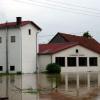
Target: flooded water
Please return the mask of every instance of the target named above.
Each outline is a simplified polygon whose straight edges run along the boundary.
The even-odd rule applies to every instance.
[[[33,74],[15,75],[4,76],[0,76],[0,98],[8,97],[8,100],[100,100],[100,73],[97,73],[89,72],[87,73],[65,73],[60,75],[56,75],[38,74],[40,75]]]

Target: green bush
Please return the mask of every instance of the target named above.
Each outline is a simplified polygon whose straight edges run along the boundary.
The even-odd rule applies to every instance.
[[[47,73],[60,73],[61,71],[61,67],[55,63],[51,63],[46,66]]]
[[[19,71],[18,70],[17,75],[21,75],[22,73],[23,72]]]

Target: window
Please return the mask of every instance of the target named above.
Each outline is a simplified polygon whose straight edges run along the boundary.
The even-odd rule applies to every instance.
[[[89,60],[89,65],[92,66],[97,66],[97,57],[90,57]]]
[[[67,60],[67,65],[70,66],[76,66],[76,57],[68,57]]]
[[[65,57],[56,57],[55,62],[57,64],[61,66],[65,66]]]
[[[76,51],[77,54],[79,52],[77,48]]]
[[[0,43],[2,43],[2,37],[0,37]]]
[[[10,71],[14,71],[15,70],[15,66],[10,66]]]
[[[87,57],[79,57],[79,66],[87,66]]]
[[[3,71],[3,66],[0,66],[0,71]]]
[[[15,42],[15,36],[11,36],[11,42]]]
[[[31,29],[27,30],[29,31],[29,35],[31,35]]]

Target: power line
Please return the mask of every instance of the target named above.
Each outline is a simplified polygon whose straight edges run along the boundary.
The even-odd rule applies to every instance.
[[[97,15],[97,14],[100,14],[100,13],[93,13],[93,12],[91,13],[91,12],[86,13],[87,11],[85,11],[85,13],[82,12],[78,12],[78,11],[70,11],[68,10],[69,8],[68,9],[64,9],[65,7],[58,7],[57,5],[51,5],[51,4],[48,5],[47,3],[45,6],[44,3],[36,2],[33,3],[33,2],[25,2],[25,1],[15,0],[16,2],[19,2],[19,3],[24,3],[29,5],[36,5],[36,6],[45,7],[45,8],[49,8],[54,10],[61,10],[61,11],[70,12],[70,13],[75,13],[75,14],[82,14],[82,15],[95,16],[95,17],[100,17],[99,15]],[[70,8],[70,10],[72,9],[72,10],[75,10],[76,9]],[[80,9],[77,9],[80,10]],[[94,14],[96,14],[94,15]],[[42,5],[41,5],[42,4]],[[57,7],[57,8],[56,7]],[[63,9],[62,9],[63,8]],[[81,11],[82,11],[82,10]],[[89,13],[90,13],[90,14]]]
[[[50,37],[54,36],[56,35],[42,35],[38,36],[38,38]]]
[[[46,5],[51,6],[57,7],[65,9],[65,8],[75,10],[81,11],[87,13],[85,12],[96,14],[100,14],[100,12],[96,13],[98,12],[89,11],[85,10],[78,9],[80,8],[75,8],[74,6],[74,8],[67,6],[69,5],[64,5],[63,3],[63,5],[60,3],[48,1],[49,2],[42,2],[44,1],[41,2],[39,1],[27,0],[32,2],[29,3],[37,3]]]
[[[82,6],[81,7],[78,3],[78,5],[69,3],[58,1],[52,0],[54,1],[44,0],[50,3],[54,3],[62,5],[61,4],[63,5],[76,7],[86,9],[86,10],[89,9],[87,10],[97,11],[95,12],[99,11],[100,13],[100,10],[98,9],[88,7]],[[30,0],[28,1],[32,1],[34,0]]]

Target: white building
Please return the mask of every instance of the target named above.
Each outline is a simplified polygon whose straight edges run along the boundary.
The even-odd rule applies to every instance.
[[[97,41],[92,38],[88,38],[81,36],[70,35],[68,34],[59,33],[47,44],[40,44],[39,46],[39,50],[38,59],[40,71],[44,71],[46,68],[47,64],[52,63],[56,63],[60,65],[61,67],[61,72],[65,72],[88,71],[100,71],[100,45]]]
[[[33,22],[31,21],[21,21],[21,17],[17,17],[16,22],[11,22],[0,24],[0,73],[6,73],[4,72],[14,73],[18,72],[27,73],[32,73],[36,71],[36,52],[37,36],[38,32],[42,31],[40,30],[42,29]]]

